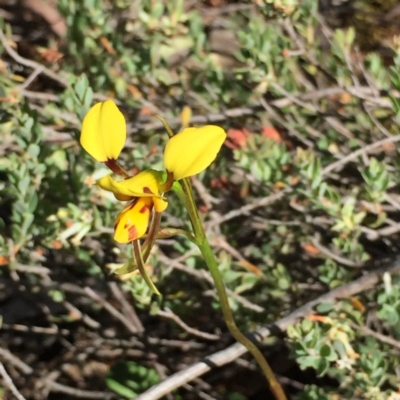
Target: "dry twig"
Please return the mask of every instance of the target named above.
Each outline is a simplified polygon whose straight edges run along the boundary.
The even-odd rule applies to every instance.
[[[258,329],[251,334],[260,341],[272,335],[276,331],[286,331],[288,327],[294,324],[301,318],[305,317],[313,312],[314,307],[321,303],[349,297],[365,291],[376,285],[380,280],[384,273],[396,274],[400,273],[400,260],[396,260],[388,266],[377,269],[347,284],[343,285],[328,292],[309,302],[273,324]],[[135,400],[156,400],[178,388],[188,383],[201,376],[213,368],[222,366],[232,362],[246,353],[247,349],[239,343],[235,343],[226,349],[213,354],[196,363],[182,371],[177,372],[164,381],[154,386],[135,398]]]
[[[3,378],[3,380],[5,384],[10,390],[16,398],[18,400],[26,400],[24,396],[19,392],[14,383],[12,379],[7,372],[3,364],[3,363],[0,362],[0,374]]]

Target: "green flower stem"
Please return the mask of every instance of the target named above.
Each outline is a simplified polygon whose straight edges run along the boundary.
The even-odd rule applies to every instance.
[[[135,241],[132,241],[133,252],[137,267],[141,275],[149,287],[155,294],[160,295],[160,293],[156,287],[147,273],[146,268],[145,270],[145,265],[142,254],[140,243],[138,240],[133,240]]]
[[[187,178],[182,180],[183,190],[186,196],[186,203],[197,243],[212,276],[220,302],[225,322],[232,336],[240,343],[248,349],[258,363],[269,383],[272,392],[277,400],[286,400],[287,398],[281,386],[277,380],[270,366],[256,345],[242,333],[235,323],[228,299],[224,283],[211,247],[207,239],[197,208],[194,198],[190,180]]]

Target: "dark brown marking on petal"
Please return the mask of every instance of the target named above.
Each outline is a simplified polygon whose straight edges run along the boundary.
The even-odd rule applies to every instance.
[[[124,228],[127,227],[128,229],[128,240],[131,241],[136,240],[138,236],[138,233],[135,225],[129,226],[131,227],[124,226]]]
[[[149,194],[154,194],[151,190],[151,189],[147,187],[143,187],[143,192]]]
[[[138,201],[140,199],[138,198],[134,198],[132,202],[129,204],[127,208],[132,209]]]
[[[143,205],[143,206],[139,211],[139,213],[143,214],[144,213],[148,210],[149,210],[148,206],[147,205]]]

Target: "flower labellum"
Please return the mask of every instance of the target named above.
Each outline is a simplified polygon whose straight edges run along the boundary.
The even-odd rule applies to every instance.
[[[145,197],[143,198],[137,198],[126,207],[116,218],[114,228],[114,240],[119,243],[127,243],[142,237],[146,232],[149,222],[151,213],[153,206],[153,198]]]

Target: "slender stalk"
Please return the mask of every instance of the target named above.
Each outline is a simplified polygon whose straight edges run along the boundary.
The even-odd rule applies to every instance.
[[[155,294],[160,295],[160,293],[152,281],[150,277],[149,277],[145,268],[145,264],[143,258],[140,243],[137,239],[132,242],[133,251],[135,260],[139,271],[146,283],[149,287]]]
[[[186,203],[190,217],[197,243],[211,274],[215,285],[220,302],[225,322],[232,336],[240,343],[248,349],[258,363],[269,383],[272,392],[277,400],[286,400],[287,398],[280,384],[277,380],[271,368],[261,352],[253,342],[244,335],[236,325],[229,303],[224,283],[213,252],[207,238],[197,210],[190,181],[187,177],[182,182],[183,189],[186,195]]]
[[[148,232],[147,237],[143,245],[143,255],[142,255],[144,262],[146,262],[150,254],[152,248],[156,240],[158,232],[160,228],[160,225],[162,213],[154,212],[154,214],[149,231]]]

